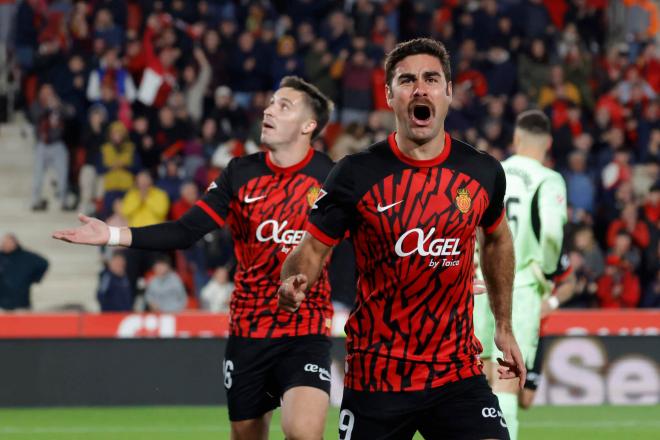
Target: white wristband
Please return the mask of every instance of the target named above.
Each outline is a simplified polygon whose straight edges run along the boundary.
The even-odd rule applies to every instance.
[[[556,296],[550,296],[547,301],[549,306],[552,310],[556,310],[559,306],[560,305],[559,300]]]
[[[109,226],[109,238],[107,242],[108,247],[109,246],[118,246],[120,243],[120,227],[117,227]]]

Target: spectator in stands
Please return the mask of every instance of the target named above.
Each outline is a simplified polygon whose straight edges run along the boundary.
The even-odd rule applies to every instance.
[[[78,182],[80,190],[78,209],[85,214],[90,215],[96,211],[95,201],[101,198],[102,188],[102,182],[99,181],[99,174],[97,171],[101,166],[101,148],[106,140],[106,127],[108,122],[106,109],[101,105],[93,105],[88,112],[88,120],[81,137],[81,145],[84,150],[85,160],[80,170],[78,177]]]
[[[180,189],[183,183],[183,180],[181,176],[181,171],[176,157],[171,159],[167,160],[161,168],[159,172],[160,176],[156,183],[157,187],[166,192],[167,196],[171,203],[176,202],[179,198]]]
[[[139,167],[139,159],[133,143],[129,141],[127,129],[121,121],[114,121],[108,128],[108,141],[101,146],[101,169],[103,181],[104,193],[104,205],[108,210],[116,197],[123,197],[126,192],[133,187],[134,178],[134,174]]]
[[[565,104],[569,102],[577,105],[581,105],[581,98],[580,93],[576,85],[566,80],[564,76],[564,68],[560,65],[555,65],[550,68],[549,79],[547,83],[541,87],[539,94],[538,103],[539,107],[544,108],[552,106],[561,102]]]
[[[182,282],[179,276],[173,270],[169,258],[165,256],[162,256],[157,259],[152,268],[154,275],[148,283],[145,295],[145,299],[150,310],[155,312],[170,313],[177,313],[182,311],[186,308],[187,298],[186,293]]]
[[[228,313],[231,295],[234,289],[234,284],[231,282],[228,269],[224,267],[218,267],[214,272],[211,279],[201,290],[202,309],[216,313]]]
[[[183,121],[178,120],[173,109],[168,106],[163,106],[158,112],[158,119],[154,131],[153,139],[154,141],[154,155],[160,160],[169,158],[178,154],[183,146],[183,141],[187,139],[190,134],[188,131],[189,129]],[[154,172],[157,170],[150,168]]]
[[[291,36],[283,36],[277,44],[277,56],[274,61],[271,72],[273,83],[273,88],[276,88],[279,84],[282,78],[289,75],[301,76],[303,73],[303,63],[296,51],[296,40]]]
[[[568,203],[574,210],[581,211],[593,216],[596,191],[594,178],[587,169],[587,156],[583,151],[577,150],[570,153],[568,164],[568,170],[562,174],[566,182]],[[574,218],[583,217],[577,212]]]
[[[215,90],[214,97],[215,106],[211,111],[209,116],[216,122],[216,132],[214,136],[218,143],[237,138],[244,138],[247,125],[244,111],[238,106],[230,88],[226,86],[220,86]]]
[[[197,65],[189,64],[183,70],[184,92],[187,111],[193,123],[199,124],[203,115],[203,104],[205,93],[211,81],[212,68],[203,50],[196,46],[193,51],[193,55]]]
[[[311,49],[307,53],[304,59],[304,66],[305,76],[333,101],[337,101],[338,92],[336,82],[332,75],[332,69],[335,64],[332,54],[328,52],[327,41],[321,38],[317,38],[312,45]]]
[[[598,288],[597,295],[600,308],[633,308],[638,305],[640,298],[640,285],[639,280],[625,260],[623,260],[617,255],[612,255],[607,258],[607,264],[604,275],[598,281]]]
[[[119,56],[119,47],[111,47],[106,50],[101,59],[98,67],[91,71],[89,77],[86,94],[89,101],[93,103],[101,100],[101,93],[102,85],[106,85],[114,88],[118,97],[127,100],[129,103],[134,101],[136,96],[136,89],[132,78],[128,71],[122,66],[122,62]]]
[[[114,251],[108,262],[106,267],[101,273],[99,277],[99,285],[97,293],[97,298],[102,312],[125,312],[132,311],[133,307],[133,295],[128,277],[126,273],[126,258],[121,251]]]
[[[531,41],[528,53],[521,55],[518,64],[518,81],[521,91],[532,99],[537,99],[541,89],[548,81],[549,77],[548,68],[548,57],[546,45],[542,39],[536,38]]]
[[[69,152],[63,140],[66,119],[74,115],[74,108],[62,102],[51,85],[47,83],[41,86],[37,99],[30,109],[31,119],[35,127],[37,141],[34,158],[34,163],[32,197],[32,210],[39,211],[46,209],[47,203],[42,196],[43,178],[50,167],[54,168],[57,181],[57,195],[62,209],[66,209],[66,199],[68,186]]]
[[[232,55],[230,64],[233,70],[232,75],[232,87],[235,101],[239,107],[246,108],[249,106],[252,96],[255,92],[263,88],[264,78],[265,75],[263,69],[267,67],[258,62],[258,55],[254,37],[251,33],[246,31],[239,36],[237,47]]]
[[[160,153],[157,149],[153,135],[150,129],[150,125],[147,116],[143,115],[138,115],[133,122],[132,130],[130,132],[130,140],[136,147],[140,160],[140,162],[145,169],[152,170],[156,170],[160,162]]]
[[[638,207],[633,201],[625,205],[621,211],[620,217],[612,221],[609,226],[607,232],[607,245],[611,247],[615,246],[617,240],[620,232],[623,231],[632,239],[632,244],[640,250],[644,249],[650,244],[650,234],[648,226],[638,215]]]
[[[180,50],[169,45],[161,48],[159,52],[157,52],[153,41],[158,31],[168,27],[172,23],[172,18],[167,14],[162,14],[158,16],[154,15],[150,15],[147,21],[147,25],[143,35],[142,44],[146,59],[146,67],[143,74],[138,91],[138,100],[145,105],[160,108],[164,106],[171,91],[176,85],[177,71],[175,63],[180,56]]]
[[[114,22],[114,18],[111,11],[105,8],[102,8],[97,10],[94,20],[93,28],[94,32],[93,34],[94,38],[103,40],[106,47],[120,47],[124,41],[124,30]]]
[[[341,114],[341,118],[342,124],[346,125],[352,122],[359,123],[365,125],[368,119],[369,112],[372,107],[372,91],[371,84],[373,67],[372,69],[371,62],[363,51],[359,51],[354,53],[346,63],[344,67],[342,78],[342,102],[343,108]]]
[[[43,278],[49,266],[48,261],[40,255],[23,249],[15,235],[7,232],[2,238],[0,245],[0,310],[29,310],[31,306],[30,289],[32,284],[40,282]]]
[[[170,202],[166,193],[153,185],[152,177],[148,171],[144,170],[137,174],[134,187],[128,191],[123,199],[123,205],[122,212],[128,221],[129,227],[138,227],[151,225],[165,221],[169,208]]]
[[[122,201],[122,213],[131,227],[138,226],[146,226],[165,221],[170,205],[167,193],[154,186],[151,175],[148,170],[143,170],[136,175],[135,182],[135,187],[127,192]],[[161,256],[160,253],[135,249],[126,249],[127,273],[133,291],[136,295],[140,293],[138,288],[140,279],[152,268],[155,260]]]

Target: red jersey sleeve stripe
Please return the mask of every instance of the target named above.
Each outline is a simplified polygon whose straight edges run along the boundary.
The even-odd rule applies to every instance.
[[[327,246],[333,246],[337,244],[340,240],[338,239],[334,239],[323,232],[313,224],[308,222],[305,229],[315,238]]]
[[[223,219],[207,204],[202,200],[199,200],[194,204],[199,207],[206,213],[221,227],[223,227],[225,223]]]
[[[491,225],[485,228],[484,227],[484,232],[488,234],[490,234],[494,232],[497,228],[503,219],[504,217],[504,208],[496,221]]]

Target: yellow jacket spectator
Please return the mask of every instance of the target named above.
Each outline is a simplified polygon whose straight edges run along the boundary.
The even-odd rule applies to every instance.
[[[562,66],[556,65],[550,69],[550,78],[549,83],[543,86],[540,91],[538,100],[538,104],[541,109],[553,104],[557,100],[569,101],[577,105],[581,105],[581,98],[579,90],[576,85],[565,80]]]
[[[122,122],[116,121],[109,126],[109,141],[102,145],[101,149],[102,161],[102,166],[106,171],[103,176],[104,188],[106,192],[113,191],[127,191],[133,186],[134,174],[132,170],[136,168],[138,160],[134,144],[127,139],[127,130]]]
[[[141,171],[136,177],[136,187],[128,191],[124,197],[123,201],[122,212],[128,221],[129,227],[141,227],[163,222],[165,221],[169,208],[169,199],[166,193],[162,190],[153,186],[153,182],[151,176],[148,171]]]

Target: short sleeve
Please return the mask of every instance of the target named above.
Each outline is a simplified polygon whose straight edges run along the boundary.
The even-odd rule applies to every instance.
[[[494,160],[496,167],[495,180],[494,178],[493,188],[490,194],[489,204],[481,220],[480,225],[486,233],[492,233],[497,227],[504,217],[504,198],[506,191],[506,177],[502,166],[498,161]]]
[[[210,184],[205,194],[196,204],[200,208],[216,222],[221,227],[223,227],[229,211],[229,205],[233,195],[233,191],[231,183],[232,170],[235,166],[233,158],[225,169],[215,181]]]
[[[350,163],[348,158],[343,158],[330,172],[310,213],[309,221],[306,228],[309,233],[327,246],[334,246],[343,238],[350,227],[351,221],[355,218],[354,177],[350,170]]]

